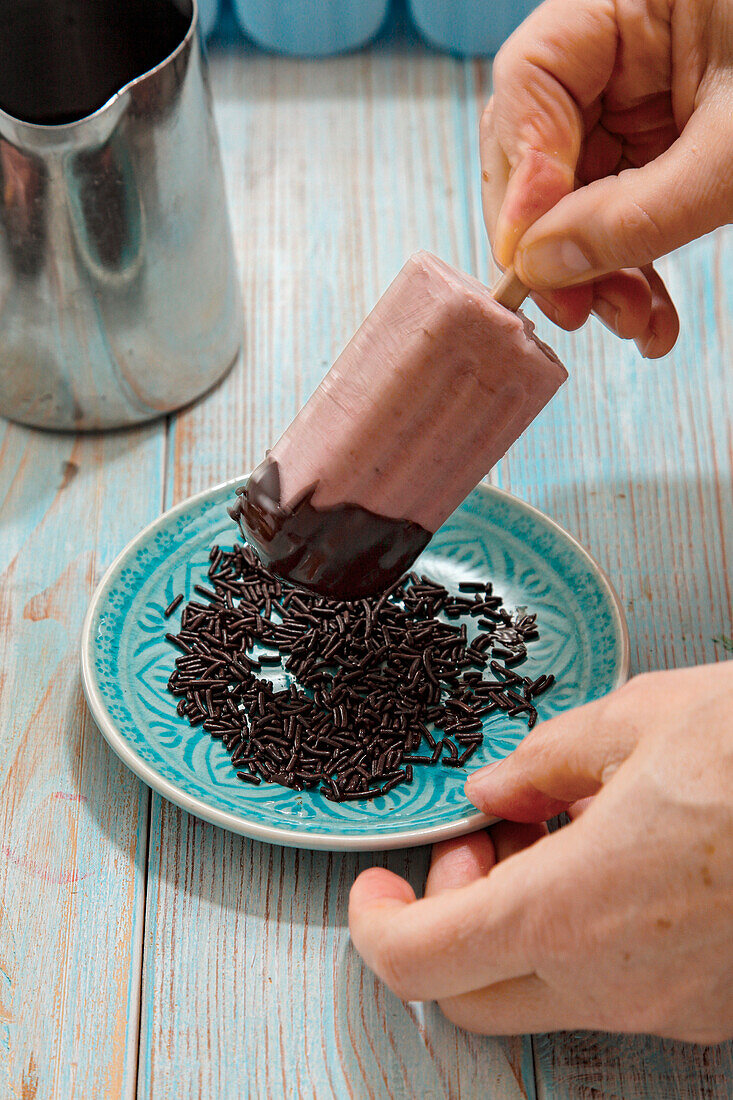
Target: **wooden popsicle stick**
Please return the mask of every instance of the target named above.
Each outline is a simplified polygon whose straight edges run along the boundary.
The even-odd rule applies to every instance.
[[[495,300],[506,308],[515,311],[519,308],[529,293],[528,289],[517,277],[513,268],[509,267],[503,273],[491,289],[491,293]]]

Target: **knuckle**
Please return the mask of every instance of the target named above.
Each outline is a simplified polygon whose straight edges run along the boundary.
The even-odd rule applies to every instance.
[[[622,716],[626,717],[637,709],[641,701],[665,686],[663,682],[668,675],[664,672],[655,671],[640,673],[631,678],[620,688],[606,697],[607,707],[607,716],[611,718]]]
[[[628,169],[621,172],[618,177],[619,190],[617,200],[611,207],[609,212],[613,223],[614,245],[619,255],[634,255],[638,262],[649,262],[668,251],[667,234],[664,226],[659,223],[651,212],[635,197],[635,169]]]
[[[492,82],[495,95],[501,104],[502,110],[514,115],[517,107],[516,97],[525,95],[535,87],[542,73],[531,62],[520,40],[513,36],[504,42],[495,56],[492,68]]]
[[[494,101],[492,97],[484,107],[480,117],[479,128],[479,132],[482,137],[486,136],[492,132],[494,124]]]
[[[645,671],[637,674],[629,680],[626,686],[632,685],[638,690],[644,690],[650,686],[657,685],[662,680],[666,679],[668,675],[665,671]]]
[[[614,692],[606,697],[607,707],[611,713],[620,706],[625,707],[630,704],[635,705],[641,696],[645,695],[648,689],[656,685],[656,678],[661,674],[653,672],[643,672],[634,676]]]
[[[508,39],[500,48],[495,57],[492,68],[492,77],[495,89],[501,89],[510,78],[514,69],[513,51]]]

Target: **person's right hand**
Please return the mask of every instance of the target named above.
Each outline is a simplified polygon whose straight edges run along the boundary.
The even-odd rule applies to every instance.
[[[494,95],[481,120],[481,146],[484,216],[497,261],[503,268],[511,264],[548,317],[569,330],[583,324],[591,310],[618,336],[635,339],[643,355],[653,358],[669,352],[679,329],[675,308],[651,261],[733,219],[733,0],[546,0],[501,48],[494,65]]]

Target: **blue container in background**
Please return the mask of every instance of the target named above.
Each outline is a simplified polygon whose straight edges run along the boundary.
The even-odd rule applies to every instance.
[[[206,37],[210,35],[214,28],[217,22],[219,14],[219,0],[198,0],[200,27],[202,36]]]
[[[267,50],[308,57],[326,56],[358,48],[366,44],[379,32],[393,0],[231,0],[230,4],[217,0],[198,0],[202,35],[207,38],[215,28],[229,41],[239,33],[231,14],[236,17],[238,27],[256,43]],[[400,13],[406,2],[414,23],[421,34],[432,46],[463,56],[493,56],[505,40],[528,14],[539,4],[540,0],[402,0],[393,6]]]
[[[389,8],[389,0],[234,0],[235,13],[242,30],[264,49],[304,56],[322,56],[354,49],[367,43],[379,30]]]
[[[532,10],[538,6],[540,0],[409,0],[410,11],[417,28],[430,43],[438,47],[463,56],[494,55],[505,40]]]

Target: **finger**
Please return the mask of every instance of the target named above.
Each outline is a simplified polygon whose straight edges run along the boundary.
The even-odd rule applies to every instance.
[[[623,146],[623,156],[633,168],[641,167],[665,153],[674,144],[680,133],[672,121],[669,125],[660,128],[648,134],[640,135],[625,139]]]
[[[479,1034],[494,1035],[515,1035],[593,1026],[590,1022],[581,1020],[577,1011],[535,974],[499,983],[488,988],[441,1000],[438,1005],[450,1021],[460,1028]]]
[[[543,293],[533,292],[532,298],[545,315],[557,325],[569,331],[573,331],[579,328],[587,321],[593,302],[593,285],[573,287]]]
[[[632,339],[646,332],[650,319],[652,303],[652,293],[648,280],[639,269],[627,269],[604,277],[593,284],[593,312],[611,332],[623,339]]]
[[[467,797],[482,811],[522,822],[546,820],[567,809],[570,803],[595,794],[634,749],[639,737],[639,717],[635,710],[635,695],[627,706],[623,702],[630,697],[622,689],[612,695],[567,712],[539,726],[504,760],[474,773],[468,779],[465,788]],[[609,710],[613,710],[614,721],[608,718]]]
[[[496,222],[505,196],[510,173],[510,166],[496,135],[494,123],[494,102],[492,97],[482,116],[480,128],[480,142],[482,169],[482,203],[485,224],[490,241],[494,242],[496,235]],[[557,325],[569,331],[577,330],[586,322],[590,313],[593,299],[592,286],[570,288],[549,292],[545,295],[532,294],[534,301],[546,316]],[[530,196],[541,197],[534,216],[539,216],[555,201],[566,194],[572,183],[564,178],[553,190],[552,182],[547,180],[544,190],[537,185],[528,191]],[[531,216],[528,209],[516,232],[517,240],[522,231],[521,227]]]
[[[359,899],[361,904],[379,906],[387,910],[400,910],[406,905],[417,900],[414,890],[404,879],[385,868],[373,867],[361,873],[356,880],[359,884]]]
[[[495,132],[494,102],[492,97],[482,114],[479,129],[479,142],[481,165],[481,194],[484,220],[489,240],[494,243],[496,222],[502,204],[510,173],[510,166]]]
[[[652,265],[647,265],[643,270],[650,287],[652,299],[649,319],[645,330],[635,340],[642,355],[646,358],[658,358],[668,353],[673,347],[679,334],[679,318],[675,307],[663,281]]]
[[[611,332],[623,339],[634,339],[644,356],[651,359],[668,353],[677,338],[679,327],[677,312],[666,288],[651,264],[642,272],[635,268],[613,273],[587,285],[540,293],[532,292],[532,298],[547,317],[564,329],[572,331],[584,324],[591,310]]]
[[[493,868],[486,877],[417,901],[409,897],[407,883],[397,886],[393,876],[376,868],[361,874],[352,887],[349,911],[351,939],[367,964],[403,1000],[423,1000],[451,996],[532,972],[535,968],[530,961],[531,941],[540,907],[545,905],[557,882],[576,878],[576,860],[572,859],[573,844],[557,845],[562,830]]]
[[[505,267],[512,263],[516,246],[527,229],[573,189],[574,173],[556,162],[546,152],[539,150],[527,150],[516,166],[511,168],[504,195],[497,211],[490,209],[486,222],[495,257],[500,265]]]
[[[582,799],[570,804],[567,808],[567,813],[571,820],[575,820],[581,816],[589,807],[593,801],[593,796]]]
[[[490,830],[482,830],[475,833],[435,844],[433,848],[431,863],[425,890],[425,897],[434,896],[446,890],[459,888],[487,875],[497,862],[525,849],[547,834],[547,827],[542,823],[521,824],[505,821],[492,826]]]
[[[494,847],[488,833],[482,830],[472,834],[438,843],[433,848],[431,863],[425,890],[425,897],[434,896],[446,890],[459,888],[487,875],[496,862]]]
[[[525,849],[547,834],[547,827],[542,823],[521,824],[504,821],[496,824],[488,831],[484,830],[465,836],[438,843],[433,848],[431,863],[425,890],[425,897],[431,897],[450,889],[459,888],[487,875],[497,862]]]
[[[547,826],[543,823],[520,823],[509,821],[502,821],[491,827],[489,833],[497,862],[507,859],[530,847],[548,834]]]
[[[623,135],[626,141],[635,136],[641,136],[657,131],[666,124],[667,120],[676,117],[671,92],[667,90],[647,95],[633,105],[614,109],[606,103],[602,104],[598,120],[611,133]]]
[[[728,155],[727,124],[716,104],[709,100],[698,108],[681,135],[667,151],[643,167],[624,170],[619,175],[602,178],[564,197],[528,229],[517,246],[513,264],[521,280],[536,290],[583,283],[622,268],[642,266],[724,223],[733,213],[733,190],[727,165]]]
[[[618,136],[611,134],[602,126],[598,125],[586,135],[576,171],[576,178],[579,183],[584,184],[613,173],[617,170],[622,154],[622,141]]]
[[[495,188],[486,197],[487,223],[498,262],[504,266],[510,264],[516,243],[530,225],[572,189],[584,131],[584,117],[599,98],[613,70],[617,41],[614,4],[599,4],[591,21],[586,0],[546,0],[505,43],[493,63],[494,99],[491,112],[481,129],[482,162],[496,161],[500,149],[510,169],[505,193]]]
[[[492,99],[483,113],[480,124],[479,142],[482,176],[482,205],[485,226],[498,263],[503,267],[509,265],[515,246],[527,227],[574,187],[574,175],[572,169],[557,162],[549,155],[539,150],[527,150],[512,166],[502,145],[502,136],[497,128],[495,103]]]

